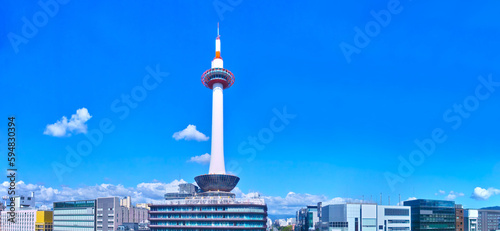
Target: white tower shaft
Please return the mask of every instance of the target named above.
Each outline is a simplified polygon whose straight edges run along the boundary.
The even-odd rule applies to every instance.
[[[213,98],[212,119],[212,123],[211,158],[210,163],[209,174],[226,174],[225,168],[224,157],[223,127],[223,85],[220,83],[215,83],[213,86]]]

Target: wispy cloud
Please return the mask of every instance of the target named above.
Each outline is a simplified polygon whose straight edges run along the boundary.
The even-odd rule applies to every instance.
[[[87,133],[87,127],[86,122],[92,117],[88,112],[87,108],[81,108],[76,111],[76,114],[73,114],[69,120],[64,116],[59,120],[56,123],[47,125],[44,134],[47,135],[58,137],[70,136],[72,134]]]
[[[450,192],[445,198],[445,200],[454,200],[458,197],[462,197],[466,195],[463,193],[456,192],[452,191],[450,191]]]
[[[194,156],[190,158],[191,159],[187,161],[190,162],[194,162],[200,164],[209,164],[210,162],[210,158],[211,158],[210,154],[206,153],[205,154],[197,156]]]
[[[491,196],[500,194],[500,190],[498,189],[492,188],[484,189],[486,188],[476,187],[473,192],[471,196],[471,198],[478,200],[486,200],[490,198]]]
[[[176,131],[173,135],[173,138],[176,140],[180,140],[182,139],[187,140],[206,141],[210,138],[197,130],[195,125],[188,125],[184,130],[177,132]]]
[[[443,195],[447,193],[443,190],[439,190],[436,194],[435,192],[435,195]]]

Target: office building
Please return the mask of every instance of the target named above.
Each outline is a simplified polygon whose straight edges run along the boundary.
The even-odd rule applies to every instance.
[[[129,196],[127,196],[121,199],[120,200],[120,206],[128,208],[132,207],[131,197]]]
[[[298,211],[296,220],[297,224],[296,226],[298,231],[303,231],[316,230],[316,226],[319,221],[318,212],[318,206],[308,206],[305,208],[303,208]]]
[[[372,203],[347,203],[343,204],[337,204],[322,206],[318,209],[321,213],[319,222],[318,223],[318,228],[322,231],[410,231],[411,223],[411,208],[408,206],[391,206],[379,205]]]
[[[117,230],[118,226],[121,225],[122,218],[120,215],[122,211],[120,204],[120,199],[117,197],[110,197],[106,198],[97,198],[96,203],[96,231],[113,231]]]
[[[411,207],[411,231],[454,231],[456,230],[455,202],[451,201],[436,200],[416,199],[418,200],[405,201],[403,205]]]
[[[478,210],[471,209],[467,209],[465,210],[464,211],[464,230],[467,231],[478,231],[478,221],[479,215]]]
[[[5,231],[52,231],[52,211],[38,211],[35,207],[35,195],[32,191],[31,196],[14,196],[14,206],[7,207],[5,211],[1,211],[0,216],[0,230]],[[8,220],[12,218],[11,213],[15,213],[14,219],[15,223]],[[15,211],[11,212],[10,208],[15,207]],[[10,197],[9,200],[9,204],[10,204]]]
[[[455,212],[456,220],[455,225],[456,223],[456,231],[464,231],[464,210],[462,206],[463,205],[457,204],[455,207]]]
[[[149,212],[150,227],[152,231],[170,231],[193,230],[260,230],[262,231],[266,229],[267,213],[267,207],[263,199],[245,199],[227,198],[209,197],[207,198],[198,198],[179,200],[169,200],[164,204],[154,204],[150,205],[151,209]]]
[[[53,202],[53,208],[54,212],[53,223],[54,231],[96,231],[96,200],[79,200],[77,201]]]
[[[36,214],[35,227],[35,231],[52,231],[53,229],[53,211],[37,211]]]
[[[120,212],[121,223],[138,223],[136,224],[142,223],[146,223],[148,220],[148,209],[144,208],[134,207],[121,207]]]
[[[478,231],[500,231],[500,210],[481,209],[479,210],[478,211]]]
[[[35,231],[35,227],[36,215],[37,210],[34,208],[17,208],[14,213],[15,213],[15,223],[9,221],[10,216],[8,211],[1,211],[1,231]]]
[[[378,231],[411,231],[411,207],[407,206],[399,206],[381,205],[377,205],[377,227]]]

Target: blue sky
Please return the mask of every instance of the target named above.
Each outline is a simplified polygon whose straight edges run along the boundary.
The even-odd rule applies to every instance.
[[[468,207],[476,208],[500,204],[499,118],[500,98],[499,41],[500,31],[497,0],[471,3],[415,1],[319,1],[315,2],[265,1],[232,1],[216,0],[196,4],[184,1],[106,2],[64,1],[44,7],[31,1],[9,1],[0,11],[0,61],[0,84],[4,96],[0,113],[5,121],[2,127],[6,130],[7,116],[16,115],[19,179],[26,183],[26,189],[40,190],[45,201],[61,199],[58,195],[65,191],[77,198],[92,190],[103,191],[110,185],[136,192],[146,183],[156,197],[181,179],[192,183],[195,176],[208,172],[208,165],[188,161],[193,157],[210,152],[210,141],[175,140],[172,135],[193,124],[204,135],[211,137],[211,91],[201,85],[200,76],[209,67],[214,55],[217,22],[220,22],[222,53],[226,66],[237,76],[234,86],[224,92],[226,168],[242,177],[238,187],[243,195],[256,191],[269,198],[272,214],[288,213],[304,204],[337,198],[365,199],[391,196],[392,205],[397,203],[397,196],[439,199],[452,198]],[[99,128],[105,122],[112,128],[75,166],[67,166],[68,147],[75,149],[89,138],[84,134]],[[91,117],[61,138],[44,133],[47,125],[54,124],[64,116],[68,119],[83,107]],[[132,105],[124,103],[123,98],[139,91],[145,80],[157,85]],[[429,154],[418,155],[416,142],[434,137],[440,140]],[[280,131],[269,133],[270,125],[284,110],[292,116]],[[59,178],[52,169],[55,162],[72,169]],[[256,137],[261,146],[255,147],[248,143],[249,137]],[[155,71],[162,81],[158,83],[148,76]],[[1,132],[0,139],[3,145],[8,134]],[[391,173],[392,186],[385,176]],[[7,156],[4,147],[0,155]]]

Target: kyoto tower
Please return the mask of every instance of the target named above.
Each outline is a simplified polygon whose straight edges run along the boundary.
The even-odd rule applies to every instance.
[[[223,125],[223,91],[233,85],[235,79],[233,73],[223,67],[223,60],[221,57],[221,45],[219,31],[219,25],[217,28],[217,35],[215,44],[216,48],[215,57],[211,63],[211,68],[204,72],[201,77],[201,81],[204,86],[212,90],[213,97],[212,108],[212,129],[211,152],[211,156],[209,174],[202,175],[195,177],[195,180],[205,195],[235,195],[229,192],[236,186],[239,181],[239,177],[226,174],[224,159]]]

